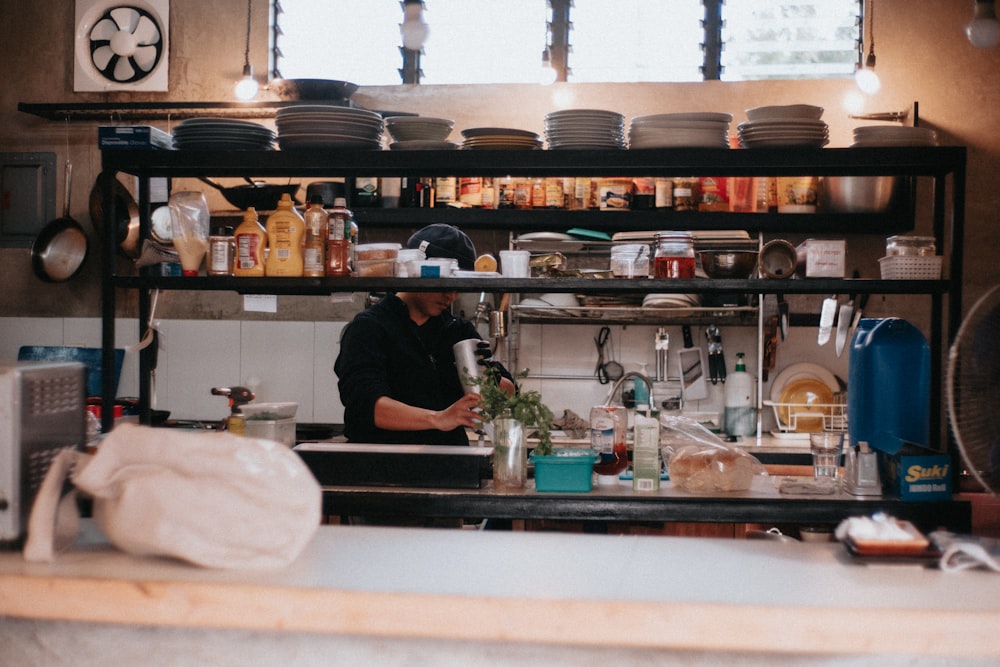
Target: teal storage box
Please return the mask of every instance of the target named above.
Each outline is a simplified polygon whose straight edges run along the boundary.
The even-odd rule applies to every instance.
[[[902,501],[913,502],[951,500],[953,495],[952,472],[952,461],[950,455],[913,444],[907,443],[894,453],[878,452],[880,474],[883,481],[883,490],[888,494],[899,497]]]
[[[542,456],[531,454],[531,459],[535,468],[535,487],[537,492],[589,492],[592,487],[592,479],[593,465],[599,456],[597,451],[590,449],[567,449],[555,449],[553,454]]]

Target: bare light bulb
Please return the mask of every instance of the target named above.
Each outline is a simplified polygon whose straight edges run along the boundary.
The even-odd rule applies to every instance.
[[[404,2],[404,20],[400,27],[403,46],[406,50],[417,51],[421,50],[426,41],[429,34],[429,27],[423,20],[423,2]]]
[[[855,81],[859,89],[864,93],[868,95],[874,95],[880,90],[881,84],[880,80],[875,71],[876,58],[874,52],[874,45],[872,45],[863,67],[859,67],[855,73]]]
[[[974,14],[972,19],[965,28],[965,32],[970,42],[977,48],[991,48],[1000,43],[1000,24],[995,13],[995,3],[991,1],[977,1],[974,5]]]
[[[257,94],[259,90],[259,85],[253,76],[253,69],[251,65],[246,64],[243,69],[243,77],[237,83],[234,89],[235,96],[240,100],[247,101],[252,100]]]

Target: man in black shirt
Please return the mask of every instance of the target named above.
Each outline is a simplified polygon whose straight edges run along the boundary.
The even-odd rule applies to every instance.
[[[458,292],[400,292],[388,295],[375,305],[358,314],[342,333],[340,353],[334,365],[342,403],[345,407],[345,436],[352,442],[419,444],[469,445],[465,430],[480,427],[475,409],[478,405],[478,396],[463,389],[452,349],[454,343],[479,336],[472,323],[451,315],[450,308]],[[435,224],[419,230],[408,241],[408,247],[422,249],[428,257],[456,258],[462,270],[473,270],[476,255],[474,247],[467,235],[451,225]],[[512,393],[515,389],[513,378],[501,368],[501,386]]]

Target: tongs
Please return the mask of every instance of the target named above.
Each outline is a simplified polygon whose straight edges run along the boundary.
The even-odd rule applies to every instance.
[[[726,377],[726,366],[723,352],[721,334],[717,325],[710,325],[706,328],[705,333],[708,343],[709,365],[710,381],[714,385],[720,382],[725,383]]]

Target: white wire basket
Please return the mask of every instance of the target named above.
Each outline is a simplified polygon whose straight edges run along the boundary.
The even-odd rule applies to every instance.
[[[804,404],[790,403],[782,403],[769,400],[764,400],[763,404],[772,408],[778,430],[783,433],[791,433],[813,431],[824,431],[847,432],[847,408],[846,403]]]
[[[879,259],[882,280],[937,280],[941,278],[943,257],[939,255],[926,256],[904,255],[891,255]]]

